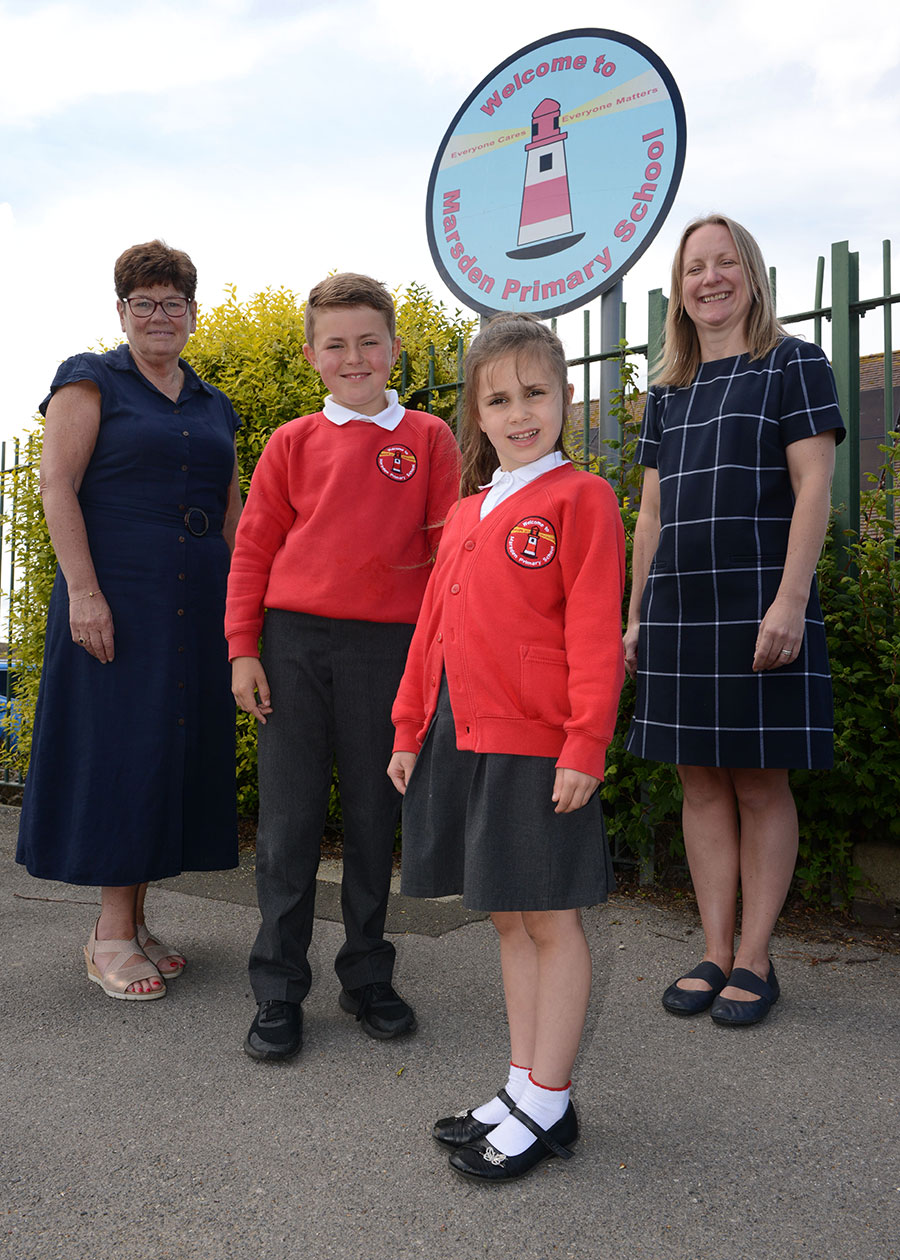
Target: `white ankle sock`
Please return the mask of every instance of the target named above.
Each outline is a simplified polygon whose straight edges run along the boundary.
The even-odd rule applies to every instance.
[[[473,1116],[482,1123],[496,1125],[509,1116],[509,1108],[497,1095],[486,1103],[474,1109]],[[517,1104],[528,1083],[529,1069],[510,1064],[509,1075],[504,1089]]]
[[[529,1075],[528,1082],[523,1093],[517,1100],[517,1108],[523,1111],[543,1129],[548,1130],[563,1117],[568,1106],[571,1081],[565,1088],[555,1089],[541,1086]],[[485,1139],[495,1149],[508,1156],[520,1155],[538,1140],[532,1132],[512,1115],[508,1115]]]

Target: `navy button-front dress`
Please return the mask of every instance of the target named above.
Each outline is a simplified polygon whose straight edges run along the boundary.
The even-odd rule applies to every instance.
[[[174,403],[139,373],[125,344],[103,355],[81,354],[61,364],[50,393],[79,379],[95,381],[101,394],[101,424],[79,497],[100,589],[110,605],[114,626],[115,660],[102,664],[71,640],[66,582],[58,571],[50,603],[43,670],[16,857],[33,875],[75,884],[129,885],[176,875],[183,870],[222,869],[236,865],[234,710],[223,621],[229,554],[222,530],[233,466],[236,414],[225,395],[200,380],[183,361],[184,387]]]

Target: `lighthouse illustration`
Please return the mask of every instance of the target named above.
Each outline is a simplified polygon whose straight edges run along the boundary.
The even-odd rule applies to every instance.
[[[559,131],[560,102],[545,97],[532,111],[532,141],[525,145],[527,157],[518,235],[518,248],[507,252],[507,256],[513,258],[535,258],[559,252],[581,240],[585,233],[573,233],[573,228],[565,151],[565,143],[568,133]]]
[[[530,530],[529,535],[522,552],[523,556],[533,560],[537,555],[537,549],[540,536],[540,524],[533,524]]]

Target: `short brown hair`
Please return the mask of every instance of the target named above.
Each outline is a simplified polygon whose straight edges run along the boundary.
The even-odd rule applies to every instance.
[[[736,221],[718,212],[693,220],[685,227],[673,260],[670,293],[666,319],[664,351],[652,371],[652,383],[679,387],[691,384],[700,366],[700,347],[695,327],[684,308],[682,271],[685,249],[690,236],[700,228],[707,226],[723,226],[730,233],[741,268],[751,304],[746,320],[746,334],[750,359],[763,358],[787,333],[778,322],[764,259],[760,247],[749,231]]]
[[[461,496],[471,495],[490,480],[499,463],[496,450],[480,426],[477,394],[478,374],[493,362],[507,354],[530,355],[541,358],[561,388],[563,429],[554,447],[568,459],[564,438],[568,415],[568,367],[563,346],[558,336],[544,323],[528,313],[502,313],[493,317],[471,343],[466,355],[464,372],[465,390],[461,413],[460,442],[462,461]]]
[[[373,309],[384,317],[392,342],[396,335],[396,315],[393,299],[384,284],[366,275],[348,272],[333,274],[314,286],[307,297],[304,318],[305,336],[307,344],[314,346],[315,319],[317,314],[329,308],[365,306]]]
[[[115,288],[118,299],[124,299],[137,287],[150,287],[169,283],[191,301],[195,298],[197,279],[196,269],[190,258],[185,252],[172,248],[157,238],[147,243],[135,245],[124,251],[116,261],[114,270]]]

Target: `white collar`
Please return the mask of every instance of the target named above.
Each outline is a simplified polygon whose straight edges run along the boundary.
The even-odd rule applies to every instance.
[[[521,488],[537,479],[546,473],[568,462],[560,451],[551,451],[546,455],[531,463],[507,472],[498,467],[493,475],[490,483],[479,488],[487,491],[480,508],[479,519],[483,520],[492,510]]]
[[[568,462],[559,450],[554,450],[537,460],[513,470],[505,471],[499,467],[495,470],[489,483],[479,487],[479,489],[492,489],[499,486],[524,486],[550,470]]]
[[[397,390],[388,390],[386,394],[387,405],[382,411],[373,416],[363,415],[336,402],[332,395],[327,395],[322,408],[324,416],[331,422],[340,426],[352,420],[359,420],[373,423],[388,431],[394,431],[404,417],[405,409],[399,404]]]

